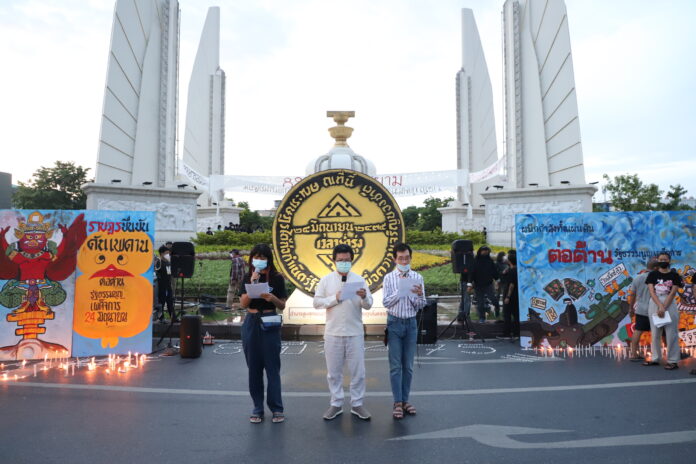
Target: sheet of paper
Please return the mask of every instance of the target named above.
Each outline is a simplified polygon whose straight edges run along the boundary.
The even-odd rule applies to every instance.
[[[245,288],[248,296],[253,299],[254,298],[260,298],[262,293],[270,293],[270,288],[268,283],[264,283],[250,284],[245,284]]]
[[[398,289],[398,298],[403,298],[413,296],[417,296],[413,291],[414,287],[420,285],[420,283],[417,279],[407,278],[398,279],[399,284]]]
[[[361,289],[366,287],[365,281],[360,281],[358,282],[346,282],[341,289],[341,299],[350,299],[354,297],[357,297],[356,292]]]
[[[655,314],[652,315],[653,324],[657,327],[662,327],[671,323],[671,318],[668,312],[665,312],[664,317],[660,318]]]

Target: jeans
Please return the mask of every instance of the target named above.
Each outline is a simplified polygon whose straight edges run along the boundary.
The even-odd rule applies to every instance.
[[[489,302],[493,303],[496,309],[499,308],[499,302],[495,298],[494,291],[494,287],[493,283],[488,284],[488,285],[480,287],[476,286],[475,290],[477,302],[477,310],[479,317],[479,322],[484,322],[486,318],[486,310],[487,312]]]
[[[394,402],[407,402],[409,398],[413,373],[413,368],[417,339],[417,322],[415,317],[402,319],[388,314],[387,322],[388,336],[388,353],[390,369],[390,379]]]
[[[280,356],[281,340],[279,327],[265,331],[260,328],[260,313],[247,313],[242,326],[242,339],[243,349],[248,368],[249,382],[249,391],[254,404],[253,414],[264,415],[264,386],[263,373],[265,369],[268,384],[267,389],[267,404],[271,412],[284,412],[281,394],[280,367],[281,367]]]

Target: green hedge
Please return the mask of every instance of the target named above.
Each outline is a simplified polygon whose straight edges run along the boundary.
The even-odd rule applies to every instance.
[[[270,231],[248,233],[244,232],[226,231],[220,231],[210,235],[203,233],[198,233],[194,239],[194,243],[199,246],[218,246],[229,247],[250,248],[259,243],[271,243],[272,236]],[[476,231],[464,231],[463,234],[442,232],[439,228],[432,231],[422,231],[408,229],[406,235],[406,239],[409,244],[425,244],[450,245],[454,240],[461,239],[472,240],[475,244],[480,244],[484,243],[483,233]]]
[[[435,229],[434,231],[423,231],[408,229],[406,235],[407,243],[414,245],[425,245],[430,244],[450,246],[453,241],[460,239],[471,240],[476,244],[484,244],[484,237],[482,232],[472,231],[464,231],[463,234],[443,232],[439,229]]]
[[[204,233],[198,233],[193,242],[199,246],[217,246],[243,248],[251,248],[255,245],[261,243],[271,244],[272,239],[270,231],[256,232],[251,233],[231,231],[216,232],[212,235],[208,235]]]

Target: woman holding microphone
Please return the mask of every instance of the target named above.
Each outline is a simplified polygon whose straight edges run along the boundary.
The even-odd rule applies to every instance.
[[[280,377],[280,352],[281,346],[280,325],[269,320],[268,316],[276,316],[276,310],[284,310],[287,297],[284,278],[277,271],[273,263],[273,256],[270,247],[265,244],[258,244],[249,253],[249,271],[244,277],[240,292],[241,307],[247,310],[243,323],[241,332],[243,349],[249,372],[249,389],[254,405],[250,418],[251,423],[261,423],[264,418],[264,384],[263,375],[265,370],[268,382],[267,391],[267,404],[272,414],[272,423],[284,422]],[[262,293],[259,298],[249,298],[245,284],[261,284],[266,282],[269,287],[268,292]]]

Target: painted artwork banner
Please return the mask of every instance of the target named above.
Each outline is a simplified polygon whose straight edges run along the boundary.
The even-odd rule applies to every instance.
[[[92,356],[133,352],[150,353],[152,344],[152,305],[153,247],[155,214],[151,212],[119,211],[0,210],[0,360],[36,359],[75,356]]]
[[[642,212],[544,214],[520,214],[516,216],[517,255],[520,297],[521,347],[568,347],[625,344],[633,335],[633,321],[629,314],[628,296],[633,279],[646,269],[646,261],[664,251],[670,254],[672,266],[681,275],[685,286],[678,291],[676,299],[680,313],[679,330],[682,346],[696,346],[696,325],[694,319],[696,312],[696,297],[694,293],[696,276],[696,211],[656,211]],[[649,333],[644,333],[640,344],[649,344]]]

